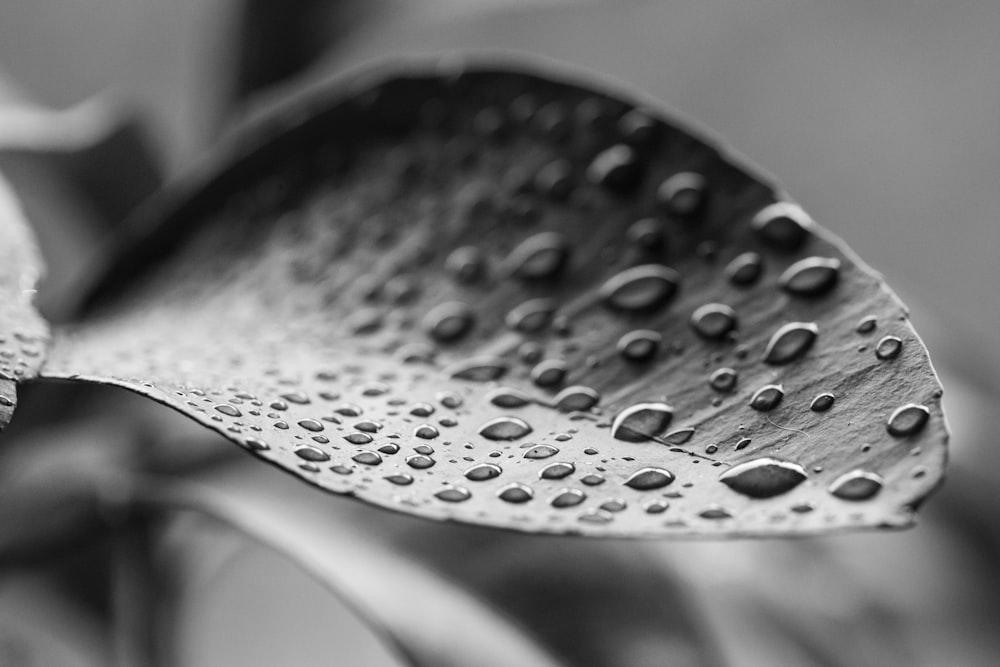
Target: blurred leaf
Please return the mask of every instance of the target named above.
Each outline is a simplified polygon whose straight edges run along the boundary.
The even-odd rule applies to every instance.
[[[445,65],[399,67],[349,78],[327,90],[291,99],[246,131],[137,220],[120,261],[91,295],[85,323],[61,334],[45,376],[118,384],[169,405],[319,487],[422,516],[536,531],[598,535],[752,535],[802,533],[849,527],[910,525],[914,509],[940,481],[947,433],[939,406],[940,388],[904,308],[880,278],[773,186],[667,118],[654,101],[595,90],[593,78],[495,64],[464,68]]]

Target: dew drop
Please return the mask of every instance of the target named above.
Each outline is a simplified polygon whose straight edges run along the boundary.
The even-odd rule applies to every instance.
[[[255,451],[264,451],[270,449],[270,445],[264,441],[257,438],[247,438],[244,442],[248,449]]]
[[[414,416],[424,418],[431,416],[435,411],[434,406],[426,403],[417,403],[412,406],[409,412]]]
[[[586,499],[586,494],[579,490],[566,488],[561,490],[554,496],[550,502],[551,506],[560,509],[572,507],[579,505]]]
[[[471,284],[482,278],[485,268],[485,261],[482,253],[478,248],[471,246],[463,246],[452,251],[445,260],[445,269],[458,283]]]
[[[356,454],[352,457],[352,460],[358,463],[366,465],[378,465],[382,463],[383,459],[379,453],[371,451],[363,451]]]
[[[565,377],[568,369],[565,362],[559,359],[548,359],[540,362],[532,368],[530,375],[533,382],[536,386],[543,387],[551,387],[560,384]]]
[[[465,471],[465,477],[472,481],[483,481],[495,478],[501,475],[502,469],[499,465],[491,463],[482,463],[474,466]]]
[[[559,452],[559,449],[550,445],[544,444],[532,447],[525,452],[523,456],[527,459],[544,459],[553,456]]]
[[[676,293],[680,280],[680,275],[671,268],[657,264],[647,264],[626,269],[607,280],[600,288],[599,295],[610,308],[625,311],[644,311],[660,307],[669,301]]]
[[[377,422],[368,420],[357,422],[354,426],[354,428],[361,432],[370,433],[375,433],[382,429],[382,425]]]
[[[668,404],[651,402],[635,404],[625,409],[617,415],[611,426],[611,434],[613,438],[624,441],[633,442],[642,442],[657,436],[666,429],[673,417],[673,410]]]
[[[372,436],[367,433],[361,432],[355,432],[343,436],[344,440],[352,444],[361,445],[371,443],[373,439]]]
[[[841,264],[837,258],[809,257],[792,264],[778,279],[779,286],[785,291],[795,295],[806,296],[819,296],[831,290],[838,280]]]
[[[689,322],[696,333],[703,338],[713,340],[721,339],[736,328],[737,324],[736,314],[732,308],[726,305],[717,303],[710,303],[701,306],[694,311]]]
[[[648,503],[644,506],[644,511],[649,514],[661,514],[669,508],[669,502],[656,500]]]
[[[517,483],[511,483],[498,491],[497,495],[500,499],[510,503],[518,504],[528,502],[534,497],[534,493],[531,488],[523,484]]]
[[[403,473],[390,474],[384,478],[391,483],[400,486],[406,486],[413,483],[414,479],[411,475]]]
[[[633,223],[628,229],[626,233],[626,238],[632,243],[649,252],[662,251],[666,243],[666,234],[663,223],[659,220],[654,218],[643,218]]]
[[[764,412],[772,410],[779,405],[784,396],[784,391],[781,385],[770,384],[762,387],[753,394],[749,403],[750,407],[756,410]]]
[[[461,396],[453,392],[441,392],[436,395],[436,399],[445,407],[451,409],[456,409],[462,406],[463,400]]]
[[[584,484],[588,486],[598,486],[605,483],[606,479],[603,475],[595,473],[590,473],[582,477],[580,481]]]
[[[791,322],[780,327],[771,337],[766,347],[763,357],[763,362],[774,365],[780,365],[788,363],[802,356],[810,349],[818,335],[818,326],[813,322]]]
[[[474,357],[457,362],[449,367],[445,371],[451,378],[455,379],[478,382],[487,382],[498,379],[507,372],[509,366],[499,357]]]
[[[899,337],[887,335],[878,342],[875,352],[877,358],[884,361],[894,359],[898,357],[902,351],[903,345],[902,341]]]
[[[718,480],[739,493],[754,498],[769,498],[786,493],[807,479],[806,470],[796,463],[765,457],[737,465],[722,474]]]
[[[562,479],[572,474],[575,470],[574,464],[566,462],[557,462],[548,465],[539,472],[539,477],[543,479]]]
[[[811,226],[811,219],[798,205],[788,202],[777,202],[762,209],[752,220],[751,226],[764,242],[776,249],[784,251],[791,251],[796,249],[804,243],[808,235],[807,229]]]
[[[444,343],[457,341],[466,335],[471,329],[475,321],[475,314],[467,304],[455,301],[442,303],[436,306],[427,313],[423,322],[424,329],[436,341]]]
[[[310,418],[306,418],[298,421],[298,425],[304,429],[313,432],[320,432],[324,430],[323,424],[315,419]]]
[[[710,386],[716,391],[724,393],[731,392],[735,387],[738,380],[738,372],[731,368],[726,367],[715,370],[711,375],[709,381]]]
[[[829,492],[833,495],[844,500],[861,501],[872,498],[879,493],[884,484],[882,477],[876,473],[859,470],[853,470],[839,477],[830,485]]]
[[[613,519],[613,515],[603,510],[598,509],[594,509],[583,513],[577,518],[581,522],[595,524],[605,524],[610,523]]]
[[[437,438],[440,434],[437,428],[432,425],[426,424],[421,424],[414,431],[414,436],[419,438],[428,440]]]
[[[306,461],[317,462],[321,462],[329,460],[329,455],[325,452],[313,446],[306,445],[295,449],[295,454]]]
[[[506,318],[506,323],[508,327],[521,333],[538,333],[549,325],[558,305],[554,300],[546,298],[538,298],[521,303],[509,312]]]
[[[727,278],[731,284],[738,286],[749,286],[756,282],[759,278],[763,270],[763,261],[761,256],[755,252],[747,252],[737,256],[728,263],[724,271]]]
[[[835,401],[835,396],[831,393],[821,393],[814,398],[810,405],[810,410],[817,412],[826,412],[832,407]]]
[[[718,505],[711,505],[698,513],[701,518],[712,520],[719,520],[732,518],[732,514],[726,509]]]
[[[874,316],[866,316],[859,321],[856,327],[856,332],[862,334],[868,334],[874,331],[877,326],[877,318]]]
[[[917,404],[907,404],[896,409],[889,418],[887,424],[887,429],[890,434],[897,437],[909,436],[919,432],[925,427],[929,419],[930,413],[927,407]]]
[[[528,423],[521,419],[509,416],[504,416],[493,419],[487,422],[481,426],[478,432],[481,436],[490,440],[500,441],[501,440],[512,440],[521,438],[531,433],[532,429]]]
[[[703,211],[706,200],[706,185],[704,177],[699,174],[691,172],[682,172],[673,175],[664,181],[657,189],[657,199],[671,215],[681,218],[693,218]]]
[[[668,444],[675,445],[682,445],[689,441],[695,433],[695,429],[691,427],[679,429],[664,436],[663,441]]]
[[[658,489],[665,487],[671,484],[675,478],[673,474],[665,469],[652,467],[646,467],[632,474],[624,483],[627,487],[642,491],[646,491]]]
[[[583,386],[572,386],[564,389],[557,394],[554,399],[557,408],[562,412],[587,411],[596,406],[600,399],[600,394],[595,390],[589,387]]]
[[[242,416],[241,411],[236,407],[229,404],[222,404],[215,406],[215,410],[227,416],[234,417],[238,417]]]
[[[569,246],[561,234],[550,232],[544,232],[528,238],[515,248],[506,259],[505,265],[509,274],[519,279],[526,280],[540,280],[552,278],[563,270],[569,257]]]
[[[618,144],[611,147],[598,154],[587,168],[587,177],[591,182],[618,193],[627,193],[638,186],[642,178],[643,169],[638,156],[632,148],[622,144]]]
[[[419,454],[411,455],[406,459],[406,463],[412,468],[421,470],[429,468],[435,465],[435,460],[427,455]]]
[[[434,494],[436,498],[443,501],[453,503],[462,502],[471,498],[471,493],[465,488],[456,486],[444,489]]]
[[[658,351],[662,342],[662,337],[658,332],[650,330],[633,330],[623,335],[618,342],[616,348],[619,354],[627,360],[636,362],[648,360],[654,356]]]
[[[617,513],[623,511],[627,508],[627,504],[623,499],[615,498],[606,501],[600,505],[600,509],[609,512]]]
[[[343,416],[352,417],[357,417],[362,415],[362,411],[360,407],[352,404],[343,404],[334,409],[334,412]]]

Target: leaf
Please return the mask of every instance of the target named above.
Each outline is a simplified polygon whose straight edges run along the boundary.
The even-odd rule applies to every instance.
[[[677,124],[653,101],[613,91],[588,78],[524,64],[450,64],[368,71],[277,107],[134,222],[134,242],[92,293],[81,325],[61,332],[44,375],[124,386],[181,411],[262,457],[322,488],[421,516],[533,531],[625,536],[794,534],[852,527],[910,525],[915,508],[940,483],[947,439],[937,379],[903,306],[874,273],[787,197],[740,162]]]
[[[32,306],[36,283],[42,270],[42,264],[29,229],[18,204],[6,182],[0,178],[0,430],[9,423],[16,405],[16,384],[35,377],[43,360],[48,339],[48,327]]]

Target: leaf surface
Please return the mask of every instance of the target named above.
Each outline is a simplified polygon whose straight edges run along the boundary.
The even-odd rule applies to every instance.
[[[915,508],[941,480],[947,436],[936,377],[904,307],[878,276],[763,176],[671,118],[661,105],[584,76],[521,63],[458,66],[451,62],[368,70],[281,106],[235,137],[192,177],[168,191],[137,220],[122,260],[93,290],[80,325],[61,332],[44,375],[121,385],[175,408],[320,488],[417,515],[532,531],[614,536],[791,534],[851,527],[910,525]]]

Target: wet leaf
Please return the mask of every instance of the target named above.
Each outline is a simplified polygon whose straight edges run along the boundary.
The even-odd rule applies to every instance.
[[[9,423],[16,404],[16,384],[34,377],[43,360],[48,338],[48,328],[32,305],[36,284],[42,270],[42,262],[35,246],[33,237],[18,203],[4,180],[0,179],[0,430]]]
[[[947,438],[936,377],[903,307],[881,279],[786,196],[743,164],[676,123],[652,101],[605,89],[601,83],[523,65],[458,67],[453,63],[364,72],[284,104],[236,138],[189,180],[168,191],[134,226],[135,243],[92,293],[83,323],[61,333],[45,375],[121,385],[169,405],[319,487],[420,516],[536,531],[630,536],[786,534],[865,526],[905,526],[941,477]],[[834,494],[835,481],[854,471],[878,476],[883,486],[865,499]],[[763,411],[751,398],[767,384],[781,387],[782,399]],[[876,340],[889,334],[900,340],[898,354],[876,354]],[[776,469],[802,471],[805,479],[759,473],[762,459]],[[889,419],[902,406],[923,406],[928,419],[915,419],[912,408],[890,428]],[[835,397],[826,411],[809,408],[822,393]],[[856,330],[864,318],[875,318],[874,329]],[[468,474],[495,464],[496,475]],[[588,401],[565,400],[567,387]]]

